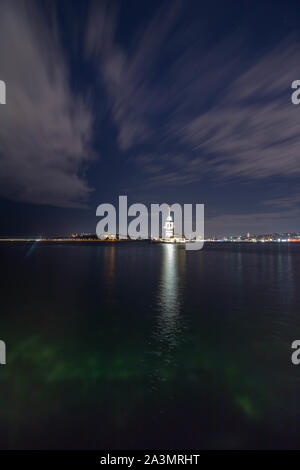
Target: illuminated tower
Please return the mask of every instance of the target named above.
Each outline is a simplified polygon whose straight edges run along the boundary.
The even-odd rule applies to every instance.
[[[170,206],[168,206],[168,215],[165,222],[164,228],[165,232],[165,236],[166,238],[170,238],[174,237],[174,224],[173,219],[170,212]]]

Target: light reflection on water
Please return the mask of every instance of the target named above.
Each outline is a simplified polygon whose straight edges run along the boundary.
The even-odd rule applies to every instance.
[[[36,241],[31,245],[30,246],[27,251],[25,257],[28,257],[33,254],[35,250],[40,242],[38,240]]]
[[[175,347],[178,343],[179,338],[178,337],[181,331],[180,326],[180,294],[179,296],[180,283],[184,279],[179,279],[178,266],[178,251],[175,245],[169,244],[165,244],[163,247],[163,253],[161,273],[161,278],[159,283],[157,301],[158,308],[157,323],[157,336],[160,341],[165,344],[171,349]]]
[[[165,381],[171,372],[172,368],[177,368],[177,350],[184,341],[184,333],[187,327],[186,320],[181,312],[185,282],[185,261],[186,251],[172,244],[165,244],[161,246],[162,252],[162,256],[161,269],[156,300],[155,310],[156,314],[152,334],[154,342],[152,354],[156,355],[160,365],[152,370],[150,374],[152,381],[151,387],[156,390],[158,381]]]

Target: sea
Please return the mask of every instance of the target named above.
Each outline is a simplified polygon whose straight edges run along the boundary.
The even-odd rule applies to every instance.
[[[0,338],[6,345],[6,365],[0,365],[0,449],[182,449],[296,449],[300,447],[300,367],[292,363],[292,342],[300,338],[300,246],[292,243],[206,243],[201,251],[186,251],[184,246],[143,242],[51,243],[38,241],[34,243],[0,243],[2,279],[1,283]]]

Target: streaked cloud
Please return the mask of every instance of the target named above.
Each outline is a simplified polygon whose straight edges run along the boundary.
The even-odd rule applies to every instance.
[[[107,118],[109,145],[115,138],[116,129],[119,157],[133,164],[134,180],[145,188],[196,183],[203,178],[220,181],[262,181],[267,178],[280,176],[288,180],[299,175],[300,107],[291,104],[291,82],[300,77],[299,40],[295,35],[273,48],[249,52],[243,33],[210,39],[204,20],[198,15],[193,23],[193,14],[179,1],[164,2],[141,18],[133,19],[133,30],[123,32],[127,22],[122,15],[123,2],[94,2],[90,8],[87,22],[83,19],[82,28],[85,32],[84,51],[78,50],[95,70],[99,88],[85,76],[86,87],[97,97],[92,105],[101,107],[104,101],[116,128],[112,129]],[[85,169],[93,157],[90,141],[93,124],[93,115],[84,97],[73,94],[70,84],[70,74],[55,26],[51,28],[33,2],[12,3],[4,1],[0,21],[0,39],[1,71],[8,87],[8,104],[0,109],[1,193],[7,197],[18,200],[70,207],[85,206],[92,189],[85,176]],[[137,166],[143,178],[135,172]]]
[[[55,26],[51,29],[34,2],[30,1],[11,2],[7,0],[1,2],[0,29],[0,53],[1,77],[7,83],[7,104],[0,107],[0,162],[1,166],[0,181],[1,195],[13,200],[64,207],[84,207],[92,189],[84,176],[84,169],[92,154],[89,142],[91,137],[92,115],[83,97],[74,95],[69,84],[69,73],[59,41]]]
[[[256,62],[224,88],[222,95],[216,104],[206,111],[188,121],[180,127],[174,127],[174,133],[178,136],[195,151],[205,156],[210,166],[210,170],[221,177],[265,178],[278,175],[288,177],[299,175],[300,171],[299,159],[300,131],[299,108],[291,104],[291,84],[294,78],[300,76],[299,55],[299,44],[294,37],[265,54]]]
[[[293,194],[293,193],[288,195],[273,199],[264,201],[264,205],[277,207],[280,208],[295,208],[299,206],[299,210],[300,208],[300,193],[297,193]]]
[[[118,129],[118,141],[121,151],[140,147],[141,142],[149,146],[151,158],[143,167],[145,150],[139,151],[136,160],[146,177],[149,185],[170,184],[186,184],[197,181],[204,173],[218,179],[262,179],[274,176],[292,177],[300,173],[299,157],[300,131],[299,108],[291,103],[291,81],[300,76],[299,53],[299,39],[294,35],[275,47],[247,56],[246,41],[241,37],[231,37],[207,47],[205,35],[184,22],[173,31],[181,7],[179,3],[154,15],[142,34],[133,37],[127,48],[120,46],[117,40],[118,25],[123,20],[116,11],[111,10],[110,3],[100,10],[98,6],[91,16],[87,39],[88,56],[94,59],[110,96],[112,114]],[[178,165],[177,156],[181,155],[182,161]],[[168,166],[164,164],[166,155],[169,159]],[[159,72],[159,85],[156,79]]]
[[[87,56],[95,61],[100,77],[107,89],[111,106],[111,112],[118,131],[118,143],[121,150],[126,150],[152,137],[155,130],[150,123],[152,117],[162,110],[162,100],[163,94],[159,84],[155,84],[154,70],[158,66],[157,62],[171,29],[178,18],[182,2],[178,0],[162,6],[144,28],[140,28],[132,37],[132,41],[126,49],[117,41],[117,28],[121,19],[115,2],[95,2],[91,11],[87,31],[87,39],[86,44]]]

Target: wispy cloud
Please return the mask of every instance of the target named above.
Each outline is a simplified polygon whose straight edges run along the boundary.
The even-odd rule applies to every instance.
[[[165,154],[159,154],[139,155],[136,159],[136,163],[147,178],[147,184],[143,183],[143,188],[149,188],[170,185],[182,185],[191,183],[199,180],[199,173],[203,174],[208,171],[207,164],[204,158],[198,157],[187,159],[183,154],[167,153]]]
[[[88,57],[93,58],[96,62],[100,77],[104,82],[110,98],[112,115],[118,130],[118,141],[120,149],[125,150],[144,141],[154,135],[150,123],[150,117],[156,114],[161,108],[162,96],[159,89],[153,84],[154,76],[153,72],[165,42],[179,14],[181,2],[177,0],[166,6],[162,6],[152,20],[132,38],[132,42],[127,49],[120,45],[117,39],[117,29],[119,18],[115,2],[99,3],[95,2],[91,11],[87,32],[86,48]]]
[[[290,194],[287,196],[285,196],[274,199],[264,201],[264,205],[277,207],[280,208],[297,208],[297,206],[300,210],[300,193],[296,193],[294,194]]]
[[[82,97],[73,95],[69,85],[68,71],[55,29],[51,30],[33,1],[15,2],[3,0],[1,4],[0,27],[0,44],[1,78],[5,80],[7,85],[7,104],[0,107],[0,191],[2,195],[14,200],[65,207],[84,207],[91,191],[83,173],[84,166],[91,157],[90,141],[92,121],[92,115],[87,104]]]
[[[174,132],[195,151],[205,155],[212,171],[222,177],[264,178],[279,175],[289,177],[300,174],[300,131],[299,108],[291,104],[291,84],[294,78],[300,76],[299,55],[299,43],[293,38],[265,54],[242,74],[234,79],[230,85],[226,86],[220,99],[207,111],[188,121],[179,128],[174,128]]]
[[[291,37],[278,46],[247,58],[245,43],[242,37],[232,37],[211,46],[206,46],[206,42],[199,32],[189,33],[190,25],[184,22],[173,33],[181,4],[171,4],[151,20],[143,33],[125,49],[118,44],[116,31],[120,17],[107,6],[92,14],[88,30],[87,45],[89,56],[95,59],[110,96],[112,114],[117,125],[119,146],[123,150],[137,148],[141,142],[156,148],[151,152],[151,162],[144,163],[144,151],[135,159],[145,173],[149,185],[170,184],[186,184],[196,181],[204,174],[223,179],[233,178],[260,179],[281,175],[288,178],[300,174],[299,156],[300,132],[299,108],[291,103],[291,81],[300,76],[299,49],[298,37]],[[183,159],[179,165],[176,155],[181,155]],[[168,166],[164,164],[166,154],[169,158]],[[159,73],[159,86],[155,80]]]

